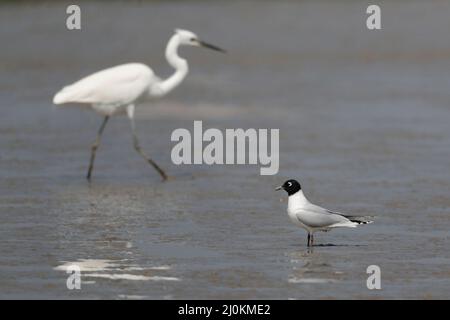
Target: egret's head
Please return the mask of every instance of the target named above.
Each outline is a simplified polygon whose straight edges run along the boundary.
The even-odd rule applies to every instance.
[[[216,46],[210,44],[199,39],[197,35],[194,33],[190,31],[181,29],[175,29],[175,33],[179,36],[181,46],[182,45],[195,46],[208,48],[213,50],[218,51],[225,53],[225,50],[222,49]]]

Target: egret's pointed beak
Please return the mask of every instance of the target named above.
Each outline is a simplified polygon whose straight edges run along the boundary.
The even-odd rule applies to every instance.
[[[199,40],[198,42],[201,47],[209,48],[209,49],[217,51],[224,53],[226,53],[227,52],[223,49],[216,46],[203,41],[201,41]]]
[[[279,186],[274,189],[277,191],[281,190],[284,188],[281,186]]]

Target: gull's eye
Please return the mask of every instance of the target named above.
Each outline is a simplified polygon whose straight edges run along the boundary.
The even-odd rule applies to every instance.
[[[289,187],[293,185],[292,184],[291,182],[288,182],[288,185]]]
[[[191,42],[195,42],[196,40],[196,38],[191,38],[190,40]]]

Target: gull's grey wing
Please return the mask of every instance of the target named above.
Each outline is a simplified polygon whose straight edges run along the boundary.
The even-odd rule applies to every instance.
[[[349,219],[339,214],[333,213],[326,209],[316,205],[309,203],[302,208],[298,210],[295,214],[297,218],[301,223],[305,224],[310,227],[317,228],[325,228],[332,225],[339,224],[352,223]]]
[[[371,219],[373,217],[369,216],[366,216],[350,215],[339,212],[329,210],[319,206],[309,203],[307,207],[309,209],[308,210],[323,214],[334,215],[342,216],[352,222],[355,222],[361,224],[365,224],[373,222]]]
[[[349,215],[338,212],[327,210],[328,213],[342,216],[351,221],[359,224],[368,224],[373,222],[373,220],[369,219],[372,217],[368,216],[363,216]]]

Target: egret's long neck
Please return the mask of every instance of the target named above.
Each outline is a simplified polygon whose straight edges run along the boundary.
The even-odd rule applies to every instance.
[[[158,84],[159,90],[161,95],[165,94],[169,92],[177,86],[178,86],[188,73],[188,65],[187,61],[179,56],[177,51],[180,43],[179,35],[176,34],[172,36],[167,45],[165,53],[166,58],[169,64],[176,70],[175,73],[168,78],[162,81]]]
[[[288,198],[288,207],[290,210],[294,210],[302,207],[309,202],[304,195],[302,190],[300,190],[294,194],[290,195]]]

